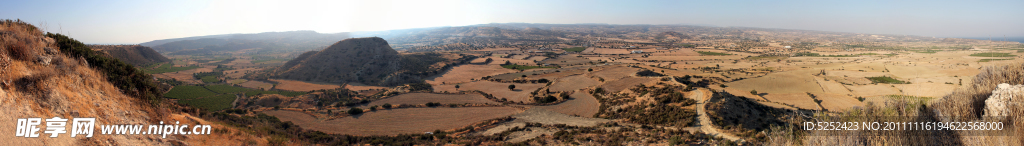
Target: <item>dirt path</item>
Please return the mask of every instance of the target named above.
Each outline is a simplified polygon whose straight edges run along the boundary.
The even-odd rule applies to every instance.
[[[702,131],[707,134],[715,136],[719,136],[733,141],[740,140],[740,138],[734,135],[720,132],[719,129],[713,126],[713,123],[710,118],[705,111],[705,104],[709,98],[705,98],[704,89],[693,90],[691,96],[693,96],[699,101],[696,103],[699,122],[695,127],[698,127]]]

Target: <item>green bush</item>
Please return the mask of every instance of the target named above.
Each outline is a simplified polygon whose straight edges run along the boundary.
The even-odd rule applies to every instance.
[[[350,108],[347,113],[351,115],[358,115],[363,113],[363,109],[357,108]]]

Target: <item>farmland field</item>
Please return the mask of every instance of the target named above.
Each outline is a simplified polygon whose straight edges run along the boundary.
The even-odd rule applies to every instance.
[[[570,52],[579,52],[583,51],[587,49],[586,47],[574,47],[570,48],[563,48],[563,50]]]
[[[511,73],[516,71],[514,70],[510,70],[497,65],[480,65],[468,64],[454,67],[442,74],[426,79],[426,82],[430,84],[437,85],[444,83],[459,83],[468,82],[472,79],[480,79],[481,77],[490,76],[496,75],[504,73]]]
[[[656,80],[655,78],[629,77],[631,78],[625,78],[605,83],[605,84],[601,85],[601,87],[608,91],[614,92],[618,92],[641,84]]]
[[[200,66],[195,66],[177,67],[173,67],[173,63],[163,63],[158,66],[155,65],[150,67],[146,67],[146,72],[152,74],[158,74],[163,73],[180,71],[193,69],[198,68],[200,68]]]
[[[483,103],[498,104],[498,103],[485,98],[484,96],[477,94],[447,94],[425,93],[407,93],[371,102],[368,104],[361,107],[364,108],[378,105],[389,104],[394,105],[403,104],[416,105],[425,104],[429,102],[435,102],[447,105],[448,104],[478,103]]]
[[[525,103],[531,102],[529,97],[530,93],[541,87],[545,86],[547,84],[533,84],[511,83],[502,83],[486,81],[476,81],[478,82],[473,82],[461,84],[459,90],[469,91],[470,90],[479,90],[484,92],[490,94],[494,95],[497,99],[505,98],[510,101],[517,102],[521,101]],[[434,91],[437,92],[447,91],[450,92],[457,92],[453,85],[449,84],[450,85],[438,85],[434,86]],[[514,84],[516,86],[515,90],[509,90],[508,87],[510,84]]]
[[[534,108],[539,108],[568,115],[575,115],[583,117],[591,117],[598,112],[600,104],[595,97],[585,92],[576,92],[570,95],[571,99],[562,103],[556,105],[544,106],[534,106]]]
[[[440,107],[438,108],[413,108],[382,110],[364,113],[356,116],[350,116],[338,119],[323,121],[318,120],[313,117],[301,112],[280,110],[272,111],[264,111],[264,113],[277,117],[283,121],[290,121],[307,129],[322,131],[327,133],[340,134],[360,135],[364,136],[371,135],[386,135],[409,134],[429,132],[436,130],[446,130],[460,128],[485,120],[508,116],[522,111],[509,107],[476,107],[454,108]]]
[[[594,86],[600,84],[598,81],[582,75],[575,75],[577,76],[572,76],[561,78],[554,82],[549,89],[552,91],[570,91],[584,88]]]
[[[299,81],[290,80],[274,79],[270,79],[270,81],[278,82],[278,83],[275,88],[277,89],[293,91],[310,91],[324,89],[333,89],[340,88],[340,86],[338,85],[320,84],[310,83]]]
[[[175,87],[165,94],[164,95],[165,97],[179,99],[192,99],[217,95],[217,93],[211,91],[201,86],[175,86]]]
[[[1017,55],[1012,55],[1009,53],[974,53],[976,54],[972,54],[969,56],[980,57],[1014,57]]]
[[[232,104],[236,98],[236,95],[232,94],[222,94],[218,96],[206,97],[195,99],[188,99],[178,100],[178,103],[184,104],[203,109],[210,111],[218,111],[224,109],[231,108]]]
[[[734,54],[723,53],[715,52],[703,51],[699,51],[697,52],[701,54],[702,55],[706,55],[719,56],[732,55]]]

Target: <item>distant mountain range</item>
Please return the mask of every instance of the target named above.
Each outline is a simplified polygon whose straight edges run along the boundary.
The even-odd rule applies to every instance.
[[[140,44],[151,47],[158,52],[175,55],[197,54],[255,48],[260,48],[271,51],[276,50],[293,51],[320,50],[339,40],[356,37],[378,37],[388,41],[391,48],[413,52],[424,52],[440,50],[470,50],[485,47],[493,47],[497,46],[510,47],[517,45],[540,44],[598,38],[615,38],[624,40],[654,38],[660,41],[668,35],[689,39],[724,39],[757,40],[768,38],[785,41],[809,41],[823,37],[833,39],[828,41],[841,42],[917,41],[941,41],[943,38],[937,38],[906,35],[882,35],[804,30],[738,27],[721,27],[690,25],[625,25],[603,24],[548,24],[526,23],[493,23],[456,27],[439,27],[376,31],[333,33],[319,33],[312,31],[271,32],[251,34],[227,34],[156,40]],[[1015,41],[1022,42],[1024,38],[1018,37]],[[678,41],[671,39],[663,41]],[[971,39],[988,40],[979,38]]]
[[[318,49],[328,46],[337,41],[350,37],[348,33],[334,33],[328,34],[311,31],[289,31],[287,32],[270,32],[251,34],[229,34],[191,37],[170,39],[158,40],[142,43],[139,45],[151,47],[158,52],[184,55],[215,52],[220,51],[233,51],[252,48],[260,48],[272,50],[284,49],[285,50],[309,50]]]

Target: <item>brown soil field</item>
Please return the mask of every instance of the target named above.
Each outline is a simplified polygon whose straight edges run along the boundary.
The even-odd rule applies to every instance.
[[[202,72],[212,72],[214,67],[216,66],[204,66],[206,67],[175,72],[171,72],[158,74],[154,74],[154,77],[161,78],[169,79],[171,78],[184,82],[188,82],[196,84],[203,83],[193,77],[193,73]]]
[[[516,59],[506,58],[494,57],[490,57],[494,60],[488,65],[499,65],[503,64],[507,61],[510,63],[514,64],[523,65],[529,65],[534,66],[539,64],[536,63],[532,60],[526,60]]]
[[[863,85],[845,86],[848,88],[852,90],[856,97],[857,96],[868,97],[888,95],[901,94],[901,93],[898,88],[891,87],[894,85],[886,84],[879,84],[877,85]]]
[[[546,125],[563,124],[574,126],[595,126],[601,123],[610,121],[610,120],[598,118],[593,118],[577,117],[563,114],[555,112],[540,108],[531,108],[521,113],[511,116],[517,119],[509,123],[522,122],[530,122],[541,123]]]
[[[449,108],[446,107],[442,108],[408,108],[402,109],[380,110],[373,112],[369,112],[354,116],[350,116],[333,120],[321,121],[311,116],[301,112],[281,110],[269,111],[262,112],[277,117],[284,121],[290,121],[306,129],[321,131],[326,133],[359,135],[363,136],[374,135],[387,135],[410,134],[429,132],[436,130],[446,130],[460,128],[486,120],[508,116],[522,111],[511,107],[479,107]]]
[[[531,84],[508,83],[504,83],[485,81],[478,81],[474,82],[460,84],[459,90],[467,91],[474,90],[479,90],[492,95],[499,99],[504,98],[510,101],[514,102],[518,102],[531,103],[530,93],[540,88],[545,86],[547,84]],[[445,91],[450,92],[457,92],[454,87],[454,84],[450,84],[446,85],[440,85],[434,86],[434,92],[441,92]],[[513,84],[516,86],[515,90],[509,90],[507,86]]]
[[[574,115],[582,117],[591,117],[598,112],[600,104],[595,97],[585,92],[576,92],[570,95],[571,99],[562,103],[556,105],[544,106],[535,106],[532,108],[539,108],[568,115]]]
[[[612,93],[618,92],[638,85],[657,80],[657,78],[632,77],[628,78],[625,78],[608,82],[604,83],[606,84],[601,85],[601,88]]]
[[[758,95],[754,95],[750,93],[750,90],[748,90],[744,91],[739,89],[728,87],[727,87],[723,90],[733,95],[737,96],[744,97],[752,99],[764,100],[766,99]]]
[[[819,106],[814,102],[812,98],[805,93],[790,93],[778,94],[770,93],[764,96],[764,97],[772,102],[776,102],[789,104],[799,108],[805,109],[809,109],[818,110]]]
[[[616,48],[597,48],[592,52],[599,54],[629,54],[632,53],[628,50],[623,48],[624,49]]]
[[[426,93],[409,93],[407,94],[403,94],[371,102],[369,104],[361,106],[361,108],[366,108],[371,106],[382,105],[386,103],[394,105],[403,104],[416,105],[425,104],[429,102],[436,102],[447,105],[448,104],[478,103],[500,104],[485,98],[484,96],[477,94],[448,94]]]
[[[852,92],[848,89],[842,84],[837,82],[834,80],[828,80],[827,82],[825,78],[815,77],[815,80],[817,84],[821,87],[822,91],[817,93],[827,93],[843,95],[852,95]]]
[[[539,70],[527,71],[515,73],[509,73],[491,76],[496,79],[509,80],[517,79],[522,77],[522,75],[527,75],[528,78],[532,79],[536,79],[545,78],[553,81],[560,78],[573,75],[582,74],[585,72],[585,68],[562,68],[558,69],[553,69]]]
[[[816,98],[822,101],[821,106],[830,111],[844,111],[853,107],[863,107],[864,103],[858,100],[853,97],[848,96],[844,94],[833,94],[825,93],[823,94],[815,94]]]
[[[552,91],[569,91],[576,90],[593,86],[600,84],[601,82],[586,76],[582,75],[577,75],[573,76],[565,77],[559,79],[548,88]]]
[[[488,76],[492,76],[505,73],[509,73],[518,72],[515,70],[503,68],[498,65],[478,65],[468,64],[454,67],[442,74],[426,79],[425,81],[430,84],[435,85],[440,85],[442,82],[450,84],[455,83],[461,83],[470,82],[470,79],[478,80],[482,77]]]
[[[636,72],[640,70],[641,69],[636,68],[620,66],[614,66],[612,67],[606,67],[600,70],[595,69],[593,73],[594,76],[602,78],[608,81],[614,80],[634,75]]]
[[[563,55],[556,58],[549,58],[540,62],[543,64],[553,64],[566,66],[571,65],[587,64],[593,60],[586,59],[585,57],[578,57],[575,55]]]
[[[348,83],[350,84],[346,84],[345,88],[354,91],[372,90],[381,89],[387,89],[388,87],[379,86],[375,86],[365,85],[357,83]]]
[[[278,83],[275,88],[277,89],[295,91],[310,91],[324,89],[333,89],[340,88],[340,86],[339,85],[317,84],[291,80],[275,79],[270,79],[270,81],[278,82]]]
[[[475,51],[517,51],[520,49],[518,48],[482,48],[484,49],[474,50]]]
[[[784,93],[796,93],[805,94],[805,92],[811,92],[813,93],[822,91],[821,87],[815,80],[810,70],[801,70],[799,71],[793,71],[776,73],[772,73],[763,77],[747,79],[728,83],[726,85],[732,88],[738,89],[742,91],[748,91],[755,90],[761,93],[777,94]]]
[[[273,84],[259,81],[248,81],[238,85],[249,88],[258,89],[269,89],[273,87]]]

